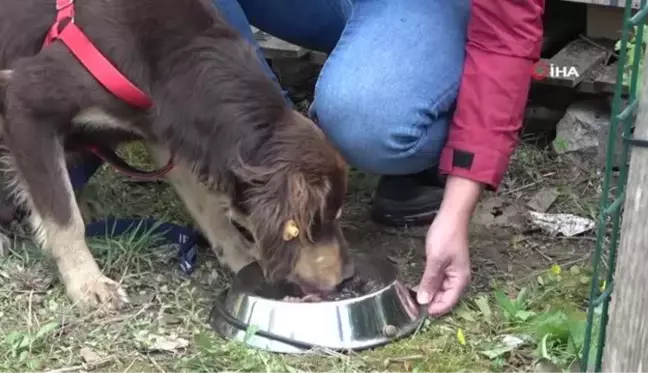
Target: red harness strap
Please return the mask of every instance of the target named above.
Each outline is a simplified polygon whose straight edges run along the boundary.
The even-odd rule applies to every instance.
[[[74,0],[56,0],[57,16],[45,39],[43,47],[47,46],[56,40],[60,40],[98,82],[114,95],[130,105],[142,109],[148,109],[153,105],[150,98],[115,68],[92,43],[74,22],[75,15]],[[163,176],[173,168],[173,155],[165,166],[157,171],[145,172],[139,172],[132,168],[126,168],[118,162],[108,161],[111,166],[121,172],[140,179],[157,179]],[[100,156],[94,147],[89,146],[87,149]],[[61,25],[67,20],[67,24]]]

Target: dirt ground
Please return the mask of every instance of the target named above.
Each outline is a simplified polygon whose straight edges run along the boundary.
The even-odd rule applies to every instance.
[[[208,327],[206,318],[216,293],[228,283],[228,275],[221,271],[209,252],[199,252],[199,269],[188,278],[178,269],[175,246],[156,246],[146,233],[91,240],[93,252],[107,273],[124,284],[132,299],[130,308],[118,314],[80,313],[67,300],[50,262],[25,237],[17,241],[11,253],[0,261],[0,371],[34,370],[63,372],[82,371],[305,371],[511,371],[530,370],[540,358],[559,360],[559,347],[551,357],[538,353],[538,341],[530,341],[514,348],[502,348],[501,338],[519,335],[513,332],[524,323],[514,324],[497,305],[493,292],[499,289],[514,299],[526,286],[529,290],[528,312],[540,312],[555,307],[582,315],[587,288],[586,270],[594,243],[591,232],[577,238],[552,237],[528,224],[525,204],[540,188],[555,187],[559,195],[548,212],[571,213],[595,219],[598,201],[596,173],[576,166],[532,144],[524,144],[518,149],[501,190],[496,193],[485,193],[474,219],[471,238],[473,281],[463,301],[450,316],[428,321],[414,336],[378,349],[358,353],[342,354],[329,351],[317,351],[306,357],[285,356],[249,349],[237,343],[224,341]],[[423,273],[425,228],[411,229],[384,228],[371,222],[368,217],[369,202],[377,177],[354,172],[351,178],[351,189],[343,215],[346,237],[355,250],[390,256],[398,261],[404,280],[413,287]],[[104,168],[82,194],[81,199],[92,216],[151,216],[182,224],[191,224],[179,200],[166,185],[136,185]],[[132,163],[145,163],[142,149],[135,147],[126,152]],[[550,268],[564,268],[558,280],[550,280]]]

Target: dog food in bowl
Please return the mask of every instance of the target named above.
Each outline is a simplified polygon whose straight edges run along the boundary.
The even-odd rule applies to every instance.
[[[286,282],[275,283],[273,284],[267,283],[257,277],[256,273],[244,277],[243,281],[248,283],[246,287],[255,295],[263,298],[293,302],[302,302],[310,303],[326,301],[338,301],[356,298],[373,293],[389,285],[393,280],[393,274],[388,271],[382,270],[378,267],[374,266],[372,260],[356,260],[355,274],[350,278],[345,280],[332,292],[328,294],[304,294],[298,285]]]
[[[293,286],[287,285],[283,286],[286,290],[286,294],[283,299],[284,301],[295,302],[309,302],[332,301],[338,301],[360,297],[374,292],[385,286],[387,284],[382,284],[378,281],[369,279],[364,279],[359,276],[355,276],[342,282],[332,293],[324,295],[313,294],[301,295],[299,291],[295,291]],[[258,294],[259,296],[263,296],[263,294]]]

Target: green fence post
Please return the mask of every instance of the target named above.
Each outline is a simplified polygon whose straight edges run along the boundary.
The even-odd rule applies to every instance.
[[[640,71],[639,66],[644,57],[643,38],[644,24],[648,11],[647,0],[642,0],[638,11],[633,14],[632,0],[626,0],[617,75],[612,106],[612,113],[607,143],[605,171],[603,180],[594,256],[592,260],[592,276],[587,315],[587,324],[581,362],[581,372],[589,371],[594,330],[599,329],[595,347],[594,372],[600,372],[602,363],[610,298],[614,287],[614,274],[620,227],[621,210],[624,202],[627,179],[629,154],[629,145],[623,142],[615,195],[612,199],[610,185],[614,166],[615,152],[619,121],[623,124],[623,138],[631,138],[632,126],[638,105],[636,94]],[[612,225],[607,248],[608,260],[605,288],[601,291],[599,272],[607,235],[608,219]],[[626,73],[629,79],[628,103],[622,111],[622,97]],[[629,71],[627,64],[629,45],[632,35],[635,45],[633,58]],[[600,321],[597,329],[595,327],[594,316],[600,305]]]

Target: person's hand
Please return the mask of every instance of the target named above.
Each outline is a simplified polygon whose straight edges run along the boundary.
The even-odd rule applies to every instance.
[[[464,290],[469,283],[471,275],[468,242],[468,228],[460,223],[438,215],[428,231],[426,238],[426,263],[423,275],[417,293],[417,300],[419,304],[427,304],[428,313],[432,316],[438,316],[449,312],[458,302]]]
[[[446,183],[444,197],[439,211],[428,231],[426,238],[426,263],[423,275],[417,290],[417,300],[419,304],[426,305],[430,316],[439,316],[448,312],[456,305],[470,281],[470,265],[468,232],[469,222],[482,189],[482,185],[476,182],[461,177],[449,176]]]

